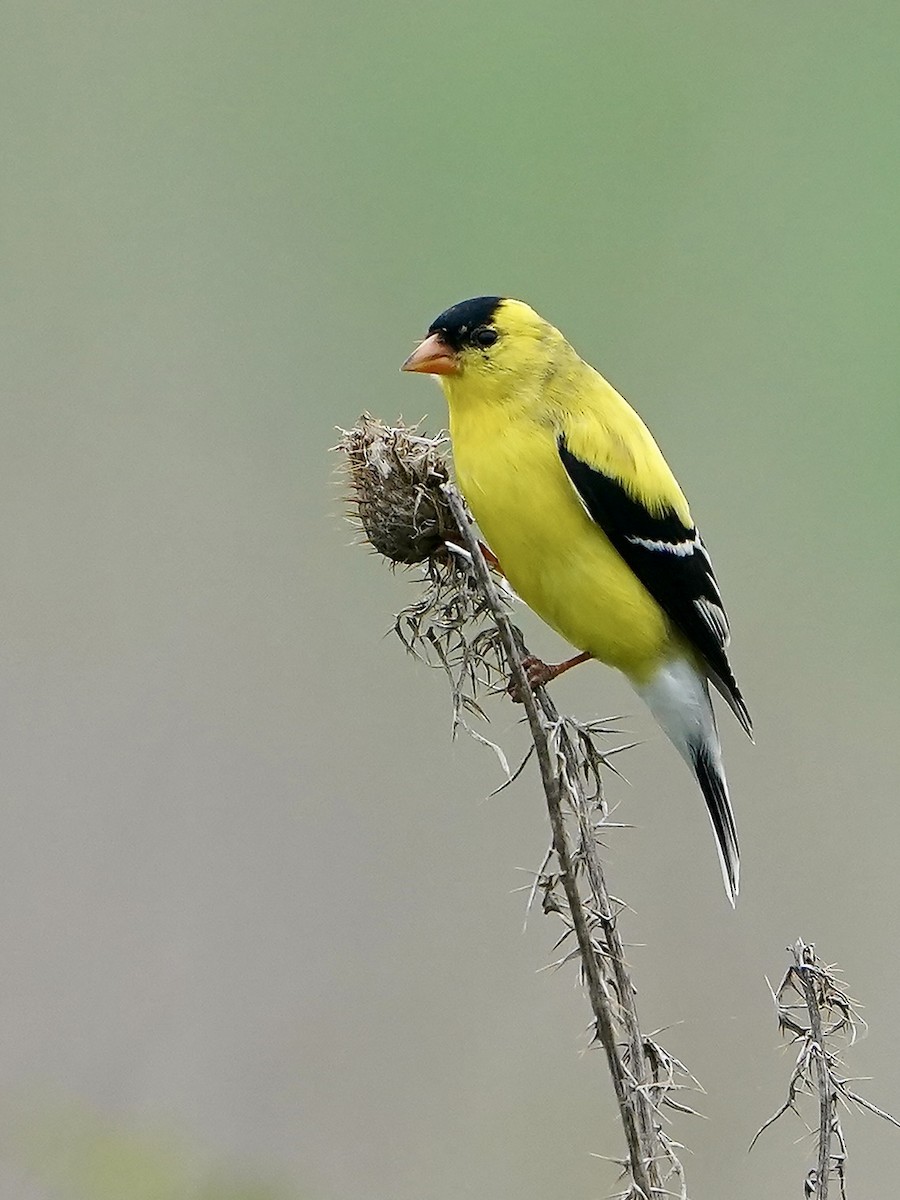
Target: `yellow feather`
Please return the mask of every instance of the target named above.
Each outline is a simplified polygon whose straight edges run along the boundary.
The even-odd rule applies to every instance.
[[[458,482],[486,538],[515,591],[540,616],[573,645],[641,682],[683,642],[661,609],[586,512],[560,460],[556,438],[564,433],[569,449],[582,460],[615,476],[652,512],[667,503],[689,524],[690,516],[686,500],[646,426],[614,388],[576,354],[559,332],[519,301],[503,301],[494,322],[502,336],[489,357],[470,355],[459,375],[442,377],[449,407],[451,439]]]

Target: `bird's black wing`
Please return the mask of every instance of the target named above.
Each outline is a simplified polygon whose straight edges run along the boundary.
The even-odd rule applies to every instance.
[[[558,438],[560,459],[587,512],[677,628],[703,658],[709,670],[709,677],[728,702],[747,732],[751,732],[750,717],[735,680],[726,653],[730,629],[710,558],[695,526],[686,526],[672,507],[655,514],[630,495],[618,479],[582,461],[568,449],[564,436]]]

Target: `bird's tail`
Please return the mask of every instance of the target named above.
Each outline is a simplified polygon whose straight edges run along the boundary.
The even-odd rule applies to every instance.
[[[723,767],[720,745],[706,677],[690,660],[683,658],[669,661],[659,668],[649,681],[635,686],[659,724],[695,774],[705,800],[716,840],[726,893],[733,907],[739,890],[739,852],[736,827]]]

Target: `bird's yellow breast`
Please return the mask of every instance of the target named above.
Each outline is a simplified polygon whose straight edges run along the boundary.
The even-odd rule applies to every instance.
[[[645,678],[666,654],[673,636],[668,619],[585,510],[560,461],[554,428],[519,410],[513,414],[505,406],[451,404],[451,433],[457,480],[478,523],[512,587],[535,612],[574,646],[640,681]]]

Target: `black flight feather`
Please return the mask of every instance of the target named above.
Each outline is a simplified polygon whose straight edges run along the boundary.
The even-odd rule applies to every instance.
[[[670,506],[655,514],[633,497],[619,480],[582,461],[569,450],[562,435],[557,439],[560,459],[585,508],[639,580],[704,661],[711,681],[725,698],[749,735],[752,728],[748,710],[739,690],[726,654],[729,637],[728,623],[710,559],[695,526],[687,526]]]
[[[706,748],[699,746],[691,750],[694,771],[706,803],[721,859],[729,897],[733,905],[737,895],[739,882],[739,853],[736,827],[723,772],[710,756]]]

